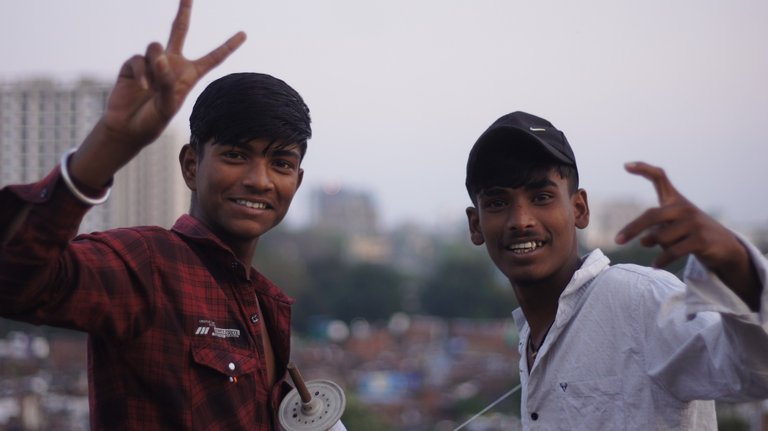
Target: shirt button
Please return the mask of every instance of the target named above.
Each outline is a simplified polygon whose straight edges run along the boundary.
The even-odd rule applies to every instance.
[[[538,413],[534,412],[531,415],[531,419],[534,421],[536,421],[539,417]]]
[[[48,192],[48,191],[47,187],[46,187],[42,189],[40,193],[40,198],[45,198],[47,196]]]
[[[254,314],[250,316],[250,319],[252,323],[257,323],[259,320],[259,318],[257,314]]]
[[[236,367],[234,363],[232,362],[231,361],[228,365],[228,368],[233,371],[234,371]]]

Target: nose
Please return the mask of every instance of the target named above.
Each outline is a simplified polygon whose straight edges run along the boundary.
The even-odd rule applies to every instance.
[[[535,226],[536,220],[527,204],[519,202],[517,202],[509,206],[507,221],[507,228],[510,230],[524,230],[529,229]]]
[[[266,159],[262,158],[256,158],[249,164],[242,181],[244,186],[259,191],[265,191],[273,188],[274,184],[268,164]]]

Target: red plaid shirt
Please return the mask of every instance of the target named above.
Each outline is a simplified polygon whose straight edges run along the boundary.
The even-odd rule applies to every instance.
[[[267,327],[273,345],[278,375],[284,376],[289,355],[291,299],[253,268],[245,268],[228,248],[197,220],[187,215],[181,217],[171,231],[157,227],[124,228],[72,238],[88,208],[75,199],[60,180],[58,168],[36,184],[7,187],[0,191],[0,227],[3,242],[0,251],[0,316],[33,323],[71,328],[89,333],[89,390],[92,428],[96,430],[278,430],[275,413],[288,384],[283,381],[271,388],[268,382],[261,336],[262,327]]]

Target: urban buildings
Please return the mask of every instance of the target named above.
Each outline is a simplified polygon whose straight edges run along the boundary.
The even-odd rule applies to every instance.
[[[41,178],[55,166],[64,152],[79,145],[99,119],[104,111],[111,84],[92,80],[83,80],[73,83],[61,83],[43,79],[0,83],[0,186],[11,184],[32,182]],[[178,215],[187,209],[189,196],[178,169],[173,169],[180,145],[184,142],[183,137],[170,128],[152,145],[147,148],[115,176],[112,197],[103,205],[95,208],[88,213],[81,227],[81,232],[97,231],[119,226],[151,224],[170,226]]]

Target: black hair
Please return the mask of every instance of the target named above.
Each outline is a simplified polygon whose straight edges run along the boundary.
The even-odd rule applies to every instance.
[[[226,75],[210,83],[200,95],[196,101],[189,119],[191,136],[190,145],[201,157],[204,145],[210,141],[215,144],[223,144],[239,146],[255,139],[266,139],[280,147],[298,145],[302,159],[306,153],[307,143],[311,136],[311,131],[309,109],[298,92],[281,80],[266,74],[247,72]]]
[[[579,178],[577,169],[573,166],[562,163],[537,146],[529,146],[509,151],[509,146],[500,146],[494,150],[486,150],[482,156],[485,160],[478,162],[482,169],[478,169],[471,182],[470,198],[473,204],[477,206],[477,197],[482,191],[496,186],[514,188],[523,187],[538,181],[552,171],[556,172],[561,178],[568,181],[568,190],[571,195],[577,191],[579,186]]]

